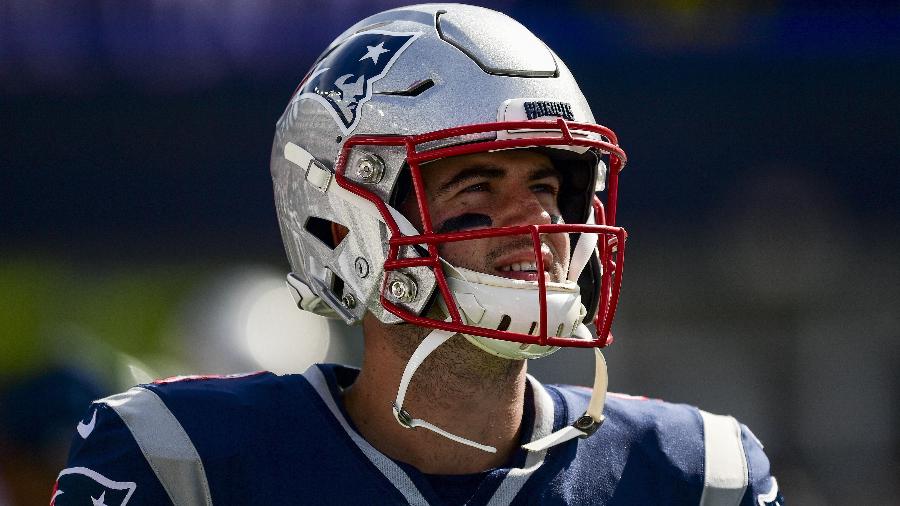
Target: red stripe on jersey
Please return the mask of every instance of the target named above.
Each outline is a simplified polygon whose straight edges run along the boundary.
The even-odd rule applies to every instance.
[[[158,385],[184,381],[188,381],[208,379],[232,379],[248,377],[266,373],[268,371],[254,371],[256,372],[221,375],[178,375],[155,380],[151,383]]]

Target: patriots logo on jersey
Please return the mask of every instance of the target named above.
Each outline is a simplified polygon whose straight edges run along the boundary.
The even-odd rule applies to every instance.
[[[93,470],[83,467],[73,467],[65,469],[60,473],[53,491],[50,506],[79,505],[102,506],[125,506],[137,488],[136,482],[120,482],[114,481]]]
[[[345,135],[354,130],[359,120],[360,107],[372,97],[372,84],[384,77],[401,53],[418,37],[421,33],[403,33],[372,30],[354,35],[344,42],[319,62],[309,75],[301,84],[295,96],[295,100],[313,99],[328,107]]]

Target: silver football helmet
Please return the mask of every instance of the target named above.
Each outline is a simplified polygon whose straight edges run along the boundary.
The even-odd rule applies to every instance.
[[[512,359],[541,357],[563,346],[602,347],[608,344],[621,281],[625,231],[615,225],[617,180],[626,158],[611,130],[596,124],[587,102],[568,68],[546,45],[515,20],[495,11],[466,5],[436,4],[405,7],[376,14],[347,29],[324,51],[298,87],[277,124],[271,159],[276,207],[282,235],[292,269],[288,282],[299,308],[355,324],[369,311],[386,324],[409,323],[461,334],[486,352]],[[437,234],[430,223],[420,177],[430,161],[458,155],[510,149],[532,149],[548,155],[563,176],[559,198],[562,223],[516,227],[484,228]],[[514,235],[528,238],[534,245],[537,282],[523,281],[453,266],[440,257],[438,247],[445,242]],[[541,267],[541,236],[552,233],[569,235],[572,245],[567,278],[550,280]],[[419,199],[422,229],[418,229],[396,208],[406,197]],[[345,226],[350,232],[337,244],[333,225]]]

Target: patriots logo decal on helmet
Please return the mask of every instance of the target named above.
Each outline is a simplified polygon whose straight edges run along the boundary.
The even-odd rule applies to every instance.
[[[358,123],[360,107],[372,97],[372,84],[384,77],[397,58],[420,34],[416,33],[402,33],[372,30],[351,36],[318,63],[298,89],[294,100],[310,98],[327,106],[346,136],[353,131]]]

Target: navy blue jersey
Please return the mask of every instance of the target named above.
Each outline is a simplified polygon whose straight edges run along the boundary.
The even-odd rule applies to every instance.
[[[357,432],[341,407],[341,389],[353,383],[358,371],[342,366],[317,364],[302,375],[253,374],[227,377],[189,377],[143,385],[93,403],[77,428],[67,467],[60,473],[51,504],[130,505],[197,504],[271,505],[276,504],[554,505],[715,504],[759,506],[784,504],[761,446],[748,429],[729,417],[710,415],[693,407],[610,393],[604,409],[606,421],[594,435],[537,452],[520,451],[506,467],[465,476],[429,476],[404,463],[392,460],[367,443]],[[529,376],[524,442],[537,439],[572,422],[585,411],[591,392],[585,388],[565,386],[544,386]]]

